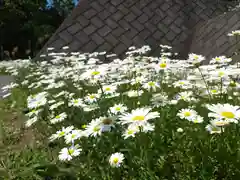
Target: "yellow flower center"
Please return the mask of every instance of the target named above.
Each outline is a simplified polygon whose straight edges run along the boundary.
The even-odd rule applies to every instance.
[[[61,136],[65,135],[65,131],[64,133],[63,131],[58,134]]]
[[[185,84],[185,83],[181,81],[181,82],[178,83],[181,85]]]
[[[148,85],[150,86],[154,86],[156,84],[153,82],[149,82]]]
[[[86,127],[85,123],[84,125],[81,126],[84,130]]]
[[[76,99],[77,100],[74,100],[75,105],[76,104],[80,101]]]
[[[230,119],[235,117],[234,113],[230,112],[222,112],[221,115],[225,118],[229,118]]]
[[[212,132],[218,132],[220,130],[216,127],[212,127]]]
[[[218,75],[220,76],[222,76],[226,73],[222,72],[219,72]]]
[[[217,93],[217,90],[213,89],[215,90],[211,90],[212,93]]]
[[[230,86],[234,86],[235,88],[236,84],[234,81],[231,81],[230,84]]]
[[[70,155],[72,155],[74,153],[74,149],[70,149],[68,150]]]
[[[132,130],[128,130],[127,133],[128,134],[130,135],[134,133],[134,131]]]
[[[90,95],[89,97],[90,99],[94,99],[95,97],[95,95]]]
[[[165,63],[161,63],[159,64],[160,68],[166,68],[167,66],[167,64]]]
[[[120,107],[116,107],[115,109],[116,111],[120,111],[122,109]]]
[[[117,164],[119,161],[120,160],[116,157],[114,158],[113,159],[113,163]]]
[[[191,112],[186,112],[185,111],[184,116],[187,117],[191,116]]]
[[[136,116],[132,118],[134,119],[132,120],[137,121],[142,121],[146,118],[143,116]]]
[[[194,60],[195,58],[196,60],[200,58],[198,56],[194,56]]]
[[[93,130],[94,132],[98,132],[100,129],[100,127],[98,126],[94,127]]]
[[[72,134],[71,137],[74,138],[76,137],[76,134]]]
[[[218,57],[214,59],[217,61],[220,61],[220,58]]]
[[[198,123],[198,120],[196,119],[192,121],[195,123]]]
[[[91,75],[97,75],[101,73],[99,71],[95,71],[91,73],[93,74]]]
[[[55,117],[58,119],[61,117],[58,115]]]
[[[105,88],[105,91],[110,91],[111,89],[112,88],[109,87]]]

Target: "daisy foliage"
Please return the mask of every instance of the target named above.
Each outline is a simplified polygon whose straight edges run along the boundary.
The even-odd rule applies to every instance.
[[[124,58],[118,59],[116,55],[105,52],[83,53],[74,52],[66,53],[69,48],[64,48],[64,53],[56,53],[49,49],[49,53],[41,57],[41,61],[33,62],[29,60],[13,62],[2,62],[0,66],[8,73],[17,78],[16,83],[3,87],[3,91],[9,90],[10,95],[4,98],[14,99],[14,94],[10,94],[17,88],[29,95],[25,100],[23,108],[28,108],[27,119],[25,124],[27,127],[40,126],[50,130],[46,139],[57,144],[59,164],[66,162],[73,162],[72,167],[86,179],[197,179],[233,179],[240,176],[239,152],[240,136],[239,126],[240,114],[240,70],[239,65],[226,56],[220,56],[210,59],[199,54],[190,53],[186,60],[174,59],[169,46],[161,45],[162,50],[159,57],[154,57],[147,55],[150,50],[149,45],[141,48],[130,47]],[[106,64],[101,57],[110,59]],[[225,161],[228,165],[227,169],[224,165]]]

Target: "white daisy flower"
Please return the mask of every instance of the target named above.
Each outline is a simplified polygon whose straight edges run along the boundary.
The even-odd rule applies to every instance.
[[[173,83],[174,88],[175,87],[179,87],[183,89],[185,89],[192,88],[192,84],[187,80],[180,80]]]
[[[68,47],[70,46],[65,46],[61,48],[65,50],[70,48]]]
[[[198,115],[197,115],[190,120],[194,123],[202,123],[203,121],[203,117],[202,117]]]
[[[189,53],[188,61],[193,64],[198,64],[205,60],[205,57],[201,55],[196,55],[198,54],[191,53],[190,55]]]
[[[196,117],[197,113],[195,110],[189,109],[181,109],[177,115],[178,116],[182,119],[186,119],[190,121]]]
[[[106,69],[104,68],[100,68],[96,69],[89,69],[84,73],[81,75],[81,78],[84,79],[99,79],[103,77],[105,74],[106,76]]]
[[[235,106],[228,104],[221,104],[217,103],[219,104],[207,105],[205,106],[212,112],[208,113],[208,117],[212,117],[219,120],[220,119],[229,120],[231,122],[235,122],[239,120],[240,111],[239,106]]]
[[[73,159],[73,157],[79,156],[81,151],[83,150],[78,147],[80,146],[73,146],[68,148],[63,148],[59,153],[59,160],[64,161],[69,161]]]
[[[143,91],[142,90],[136,91],[138,90],[131,90],[125,93],[128,95],[126,96],[131,97],[137,97],[142,95],[143,93]]]
[[[85,131],[88,136],[94,136],[94,137],[98,136],[102,134],[102,124],[100,119],[94,119],[96,120],[92,120],[86,127],[86,130]]]
[[[32,118],[27,120],[25,124],[27,128],[28,127],[29,127],[36,122],[37,122],[38,118],[37,116],[36,116]]]
[[[210,60],[210,64],[218,64],[231,62],[233,60],[230,58],[225,57],[227,56],[219,56],[215,57]]]
[[[117,88],[116,86],[110,85],[104,85],[101,90],[100,88],[98,91],[99,95],[100,94],[102,93],[102,90],[104,94],[110,95],[116,92]]]
[[[211,134],[215,134],[215,133],[219,134],[223,132],[224,132],[224,128],[220,127],[217,127],[211,124],[209,124],[205,127],[207,131]]]
[[[150,81],[146,83],[143,85],[143,88],[148,90],[148,91],[152,90],[153,92],[157,91],[155,90],[160,87],[159,83],[152,81]]]
[[[210,89],[210,93],[213,95],[216,95],[221,93],[221,91],[217,88],[213,88],[215,89]],[[209,93],[207,89],[205,92],[205,94],[208,94]]]
[[[112,154],[109,159],[109,162],[110,166],[115,167],[120,167],[123,162],[124,158],[124,155],[121,153],[117,152],[117,153]]]
[[[80,107],[84,105],[83,102],[84,101],[80,98],[76,98],[78,99],[71,99],[69,103],[69,106]]]
[[[46,104],[47,102],[47,98],[46,100],[47,93],[45,92],[41,92],[41,93],[34,95],[29,96],[27,99],[28,108],[33,109],[35,109]]]
[[[50,121],[51,124],[54,124],[58,122],[61,122],[67,118],[67,114],[64,112],[56,116],[52,119]]]
[[[144,125],[140,126],[140,127],[143,133],[144,131],[146,133],[150,131],[154,131],[155,127],[154,125],[149,123],[145,123]]]
[[[172,47],[167,45],[161,45],[160,43],[160,47],[164,49],[172,49]]]
[[[60,101],[56,103],[51,105],[49,108],[51,110],[53,110],[64,104],[64,102],[62,101]]]
[[[65,140],[66,145],[67,144],[72,143],[77,139],[81,138],[83,135],[83,131],[79,130],[72,130],[70,133],[64,136]]]
[[[169,103],[168,96],[166,94],[160,93],[156,93],[158,94],[153,94],[151,101],[154,106],[155,107],[164,106]]]
[[[157,112],[150,112],[151,110],[151,108],[139,108],[137,109],[131,111],[133,112],[129,113],[124,113],[119,117],[121,125],[122,124],[133,124],[141,126],[142,125],[143,127],[145,123],[150,120],[153,119],[160,117],[160,114]]]
[[[29,117],[35,116],[39,116],[37,115],[43,110],[41,109],[34,109],[32,110],[28,113],[25,115]]]
[[[215,120],[211,120],[210,123],[214,126],[219,127],[228,125],[230,122],[230,121],[222,119],[213,119]]]
[[[178,127],[177,132],[182,133],[184,130],[181,128],[179,128]]]
[[[47,50],[50,50],[48,51],[53,50],[56,48],[52,47],[48,47]]]
[[[146,78],[143,76],[137,76],[137,77],[131,80],[131,85],[134,85],[140,83],[141,84],[146,81]]]
[[[56,133],[51,135],[49,139],[50,141],[54,141],[54,140],[65,136],[70,133],[73,129],[75,127],[71,126],[68,126],[70,127],[62,127],[62,130],[57,131]]]
[[[235,30],[230,33],[228,33],[228,36],[239,36],[240,34],[240,30]]]
[[[170,62],[168,58],[162,57],[160,60],[160,61],[155,67],[156,72],[159,72],[161,70],[165,70],[169,68],[170,63],[168,62]]]
[[[213,71],[212,70],[209,74],[211,75],[211,78],[217,77],[222,78],[228,78],[229,74],[229,71],[225,69],[218,69]]]
[[[101,96],[98,94],[88,94],[85,98],[85,100],[89,103],[97,102],[97,99]]]
[[[130,137],[135,137],[135,134],[139,132],[140,131],[139,126],[131,124],[130,124],[123,134],[122,137],[123,135],[124,139],[126,139]]]
[[[112,107],[110,107],[110,112],[113,114],[119,114],[125,112],[127,109],[127,107],[122,104],[116,104]]]
[[[191,97],[193,94],[193,92],[191,91],[183,91],[185,92],[180,92],[176,97],[177,100],[190,101],[191,101]]]

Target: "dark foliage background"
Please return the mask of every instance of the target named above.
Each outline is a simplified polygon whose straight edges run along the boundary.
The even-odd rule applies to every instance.
[[[16,59],[23,58],[34,57],[48,39],[52,34],[57,29],[64,19],[73,8],[74,6],[72,0],[55,0],[52,7],[47,7],[46,0],[0,0],[0,60],[11,59]]]

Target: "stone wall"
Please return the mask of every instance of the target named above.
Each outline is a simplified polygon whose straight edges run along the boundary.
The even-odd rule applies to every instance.
[[[234,30],[236,30],[240,29],[240,10],[229,12],[228,12],[212,19],[205,22],[199,24],[195,29],[195,31],[190,50],[192,52],[202,54],[210,58],[214,57],[218,55],[226,55],[231,56],[234,51],[236,50],[236,46],[239,40],[237,41],[236,37],[231,37],[227,36],[227,34]]]
[[[175,51],[186,55],[189,51],[190,46],[193,33],[193,28],[200,23],[226,11],[226,4],[218,4],[218,0],[155,0],[157,1],[149,0],[81,0],[79,4],[62,24],[56,32],[45,45],[40,54],[46,53],[46,47],[55,47],[55,52],[60,52],[63,46],[69,46],[71,51],[89,52],[98,51],[107,51],[118,54],[122,54],[130,46],[134,45],[139,47],[143,45],[149,45],[153,48],[153,53],[159,53],[159,44],[165,44],[173,46]]]

